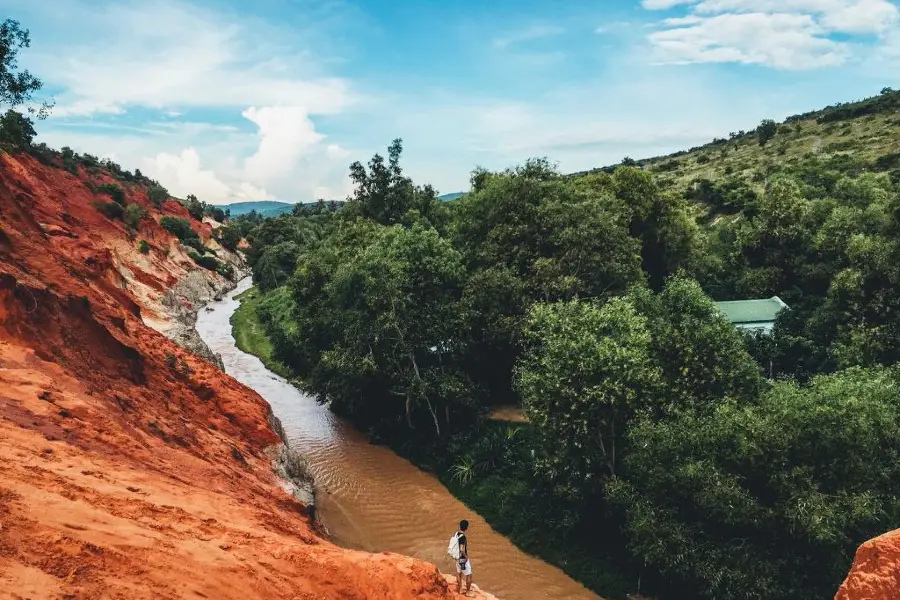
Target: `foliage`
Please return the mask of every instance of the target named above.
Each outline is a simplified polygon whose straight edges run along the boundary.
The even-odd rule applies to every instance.
[[[185,200],[181,201],[182,205],[187,209],[190,216],[197,220],[202,220],[204,213],[204,204],[199,201],[195,195],[189,194]]]
[[[99,193],[107,195],[114,201],[124,206],[125,204],[125,191],[117,184],[105,182],[97,186],[96,191]]]
[[[168,191],[163,187],[159,185],[151,185],[147,190],[148,199],[154,206],[160,207],[169,197]]]
[[[130,204],[125,208],[124,217],[125,224],[134,229],[137,229],[140,222],[146,215],[146,211],[139,204]]]
[[[242,238],[241,232],[239,227],[233,224],[230,224],[216,229],[219,243],[226,249],[230,251],[235,252]]]
[[[764,145],[775,136],[778,131],[778,125],[774,120],[768,119],[764,119],[757,128],[757,134],[760,146]]]
[[[886,371],[849,370],[838,375],[817,377],[805,388],[789,382],[778,382],[753,405],[725,399],[712,412],[684,412],[664,421],[645,419],[630,429],[630,444],[623,474],[608,485],[609,497],[624,510],[632,551],[650,566],[683,579],[703,598],[770,599],[831,596],[843,577],[855,547],[900,518],[900,503],[895,492],[900,470],[900,406],[896,404],[897,384]]]
[[[33,94],[43,87],[43,83],[27,70],[18,71],[18,54],[21,49],[30,47],[30,37],[28,29],[22,29],[18,21],[7,19],[0,23],[0,104],[4,104],[11,109],[23,104],[30,103],[34,98]],[[29,111],[37,114],[38,118],[44,118],[51,105],[45,101],[39,109],[29,109]]]
[[[160,225],[165,229],[174,235],[180,240],[183,241],[194,238],[198,238],[198,234],[193,230],[189,221],[181,217],[177,217],[166,215],[160,219]]]
[[[105,202],[101,201],[93,201],[92,205],[110,219],[123,219],[125,212],[125,210],[122,205],[114,201]]]
[[[33,121],[29,117],[25,116],[20,113],[10,109],[0,119],[0,145],[9,148],[20,150],[25,150],[31,147],[32,141],[36,135],[33,125]]]
[[[409,211],[416,211],[433,224],[438,224],[442,207],[433,188],[429,185],[422,187],[415,186],[409,178],[403,175],[399,163],[402,150],[402,141],[396,138],[388,148],[388,161],[386,165],[383,158],[377,154],[370,160],[368,172],[360,162],[354,162],[350,168],[350,177],[355,187],[354,193],[349,202],[349,210],[365,218],[370,218],[384,225],[399,223]]]
[[[143,254],[148,254],[151,248],[150,244],[145,240],[141,239],[138,246],[139,251]]]
[[[650,336],[646,321],[627,300],[619,298],[602,305],[587,302],[573,301],[549,305],[539,304],[532,308],[526,327],[526,335],[532,346],[523,356],[517,371],[517,386],[521,392],[527,413],[543,440],[544,458],[538,465],[548,478],[564,488],[569,494],[591,500],[600,492],[603,477],[616,474],[621,454],[621,443],[629,421],[647,399],[655,395],[661,374],[650,358]]]
[[[188,256],[196,263],[202,267],[214,271],[219,271],[220,263],[215,257],[207,255],[202,255],[193,249],[188,249],[187,252]]]

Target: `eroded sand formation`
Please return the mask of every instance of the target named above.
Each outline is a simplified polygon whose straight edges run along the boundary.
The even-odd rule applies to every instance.
[[[150,211],[131,240],[121,222],[108,220],[90,204],[98,197],[84,183],[88,174],[75,175],[25,156],[0,156],[0,598],[135,598],[444,599],[457,597],[434,565],[398,555],[364,553],[340,549],[317,535],[304,505],[284,491],[273,471],[272,457],[281,444],[269,421],[268,406],[259,396],[159,332],[177,339],[185,325],[173,316],[197,310],[184,294],[165,294],[197,268],[158,222],[160,212],[189,217],[174,200],[154,210],[141,186],[128,186],[128,201],[141,204]],[[211,226],[192,222],[210,246]],[[224,282],[203,271],[212,294]],[[136,240],[146,239],[152,247],[148,254],[138,253]]]

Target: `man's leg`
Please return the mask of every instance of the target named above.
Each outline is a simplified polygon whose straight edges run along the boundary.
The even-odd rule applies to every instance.
[[[457,577],[457,589],[459,593],[463,593],[462,590],[463,575],[458,563],[457,561],[456,565]]]
[[[467,574],[465,580],[466,578],[466,591],[465,593],[471,592],[472,578],[471,574]]]

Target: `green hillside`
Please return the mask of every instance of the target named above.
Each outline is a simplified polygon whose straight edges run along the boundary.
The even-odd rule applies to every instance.
[[[816,111],[793,116],[780,123],[763,123],[754,130],[734,132],[701,146],[667,155],[633,161],[626,158],[622,164],[634,164],[652,172],[661,187],[687,195],[712,214],[736,212],[741,208],[722,201],[720,188],[748,187],[755,192],[761,192],[770,176],[778,172],[797,169],[813,160],[847,174],[857,174],[864,171],[889,172],[895,181],[900,180],[900,92],[886,87],[880,95],[849,103],[841,103]],[[593,171],[612,171],[616,165]]]

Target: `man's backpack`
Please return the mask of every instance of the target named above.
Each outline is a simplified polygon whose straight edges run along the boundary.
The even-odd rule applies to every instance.
[[[456,531],[451,537],[448,544],[447,552],[454,560],[458,560],[460,557],[460,552],[459,539],[460,533]]]

